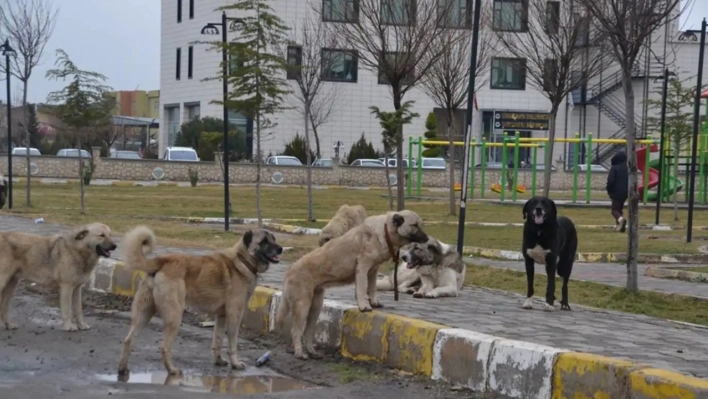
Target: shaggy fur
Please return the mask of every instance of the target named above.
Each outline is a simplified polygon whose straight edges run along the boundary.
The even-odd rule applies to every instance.
[[[345,204],[341,206],[329,222],[322,230],[319,237],[319,245],[322,246],[329,241],[335,238],[340,237],[353,228],[363,223],[367,216],[365,208],[360,205],[350,206]]]

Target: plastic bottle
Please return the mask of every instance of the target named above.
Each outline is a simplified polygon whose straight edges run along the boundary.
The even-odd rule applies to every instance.
[[[270,360],[270,351],[267,351],[267,352],[257,359],[255,363],[256,367],[260,367],[266,363]]]
[[[39,218],[35,220],[35,224],[40,224],[44,223],[44,219],[43,218]]]

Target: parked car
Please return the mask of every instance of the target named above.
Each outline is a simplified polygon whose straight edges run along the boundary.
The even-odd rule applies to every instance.
[[[485,169],[502,169],[502,163],[500,162],[488,161],[485,165]],[[531,163],[526,163],[522,161],[519,170],[531,170]],[[542,162],[536,165],[536,170],[539,171],[545,170],[545,166]],[[474,166],[477,168],[481,168],[481,163],[478,163]],[[551,170],[555,171],[557,168],[551,164]]]
[[[329,158],[323,158],[319,159],[316,159],[312,164],[313,167],[333,167],[334,163],[333,159]]]
[[[350,164],[350,166],[359,167],[385,167],[385,165],[382,161],[375,159],[357,159]]]
[[[109,157],[109,158],[120,159],[129,159],[138,160],[142,159],[141,155],[136,151],[131,151],[117,150],[112,152],[111,153]]]
[[[421,165],[422,169],[430,169],[445,170],[446,168],[446,162],[444,158],[422,158]]]
[[[277,155],[279,156],[272,156],[267,159],[266,164],[271,165],[294,166],[302,166],[302,162],[298,158],[291,156]]]
[[[167,147],[164,152],[163,159],[169,161],[187,161],[196,162],[200,160],[196,152],[193,148],[189,147]]]
[[[397,160],[394,156],[394,158],[388,158],[388,166],[391,168],[395,168],[397,165]],[[404,169],[408,169],[408,159],[404,158],[402,164],[403,162]],[[416,168],[417,164],[416,160],[412,160],[412,167]],[[385,158],[379,158],[378,160],[385,164]]]
[[[74,149],[68,148],[70,149],[62,149],[58,151],[56,155],[60,157],[79,157],[79,151],[78,149]],[[80,152],[82,158],[91,158],[91,156],[87,150],[82,149]]]
[[[27,155],[27,148],[25,147],[14,147],[12,151],[12,155]],[[38,149],[36,148],[30,148],[29,151],[29,155],[32,156],[40,156],[42,155]]]
[[[603,166],[604,165],[595,164],[591,164],[591,172],[608,172],[608,169]],[[579,167],[578,171],[580,172],[584,172],[588,170],[587,166],[586,164],[582,164],[577,166]]]

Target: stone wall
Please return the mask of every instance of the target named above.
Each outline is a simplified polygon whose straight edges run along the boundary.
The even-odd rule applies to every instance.
[[[96,167],[93,177],[95,179],[188,181],[188,169],[198,170],[200,182],[213,182],[222,181],[222,168],[220,164],[220,153],[215,162],[188,162],[153,160],[124,160],[101,158],[99,148],[94,148],[92,154]],[[320,185],[365,186],[386,186],[386,177],[384,169],[343,166],[338,165],[331,168],[312,168],[313,184]],[[78,175],[78,158],[42,156],[31,158],[32,177],[76,179]],[[261,169],[261,182],[276,183],[278,175],[283,177],[279,184],[305,185],[307,168],[299,166],[277,166],[263,165]],[[256,183],[256,164],[236,163],[230,165],[230,182],[235,183]],[[449,172],[445,170],[424,170],[422,174],[422,187],[448,187]],[[555,190],[568,190],[572,188],[573,174],[563,170],[562,162],[558,162],[558,170],[551,173],[551,188]],[[593,190],[604,190],[607,174],[594,171],[591,175],[591,186]],[[13,175],[19,177],[26,176],[26,161],[24,157],[13,157]],[[487,170],[485,184],[487,188],[500,181],[501,170]],[[518,183],[531,187],[532,174],[528,171],[520,171]],[[7,175],[7,156],[1,156],[0,161],[0,171]],[[585,172],[578,175],[578,187],[582,190],[585,186]],[[481,186],[481,170],[475,169],[475,186]],[[543,171],[538,171],[537,176],[537,187],[543,187]],[[416,187],[415,179],[417,172],[413,170],[413,187]],[[460,170],[456,169],[455,177],[459,182]],[[396,174],[393,169],[390,174]]]

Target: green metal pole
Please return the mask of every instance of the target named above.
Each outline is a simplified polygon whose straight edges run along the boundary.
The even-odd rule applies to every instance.
[[[507,163],[508,159],[507,148],[507,136],[506,131],[503,135],[502,148],[502,159],[501,180],[500,197],[500,201],[505,201],[506,179]]]
[[[417,196],[420,197],[422,196],[422,147],[423,137],[419,136],[418,140],[417,163]]]
[[[705,126],[703,122],[700,136],[698,153],[699,153],[698,159],[699,165],[699,203],[706,203],[705,181],[706,177],[705,164],[705,158],[704,154],[705,146],[705,136],[703,133]]]
[[[518,172],[519,161],[520,153],[519,155],[520,136],[520,132],[517,131],[514,138],[515,141],[514,146],[514,164],[513,168],[512,189],[512,201],[516,203],[517,197]]]
[[[649,187],[649,166],[651,151],[651,144],[645,144],[646,151],[645,152],[645,160],[644,181],[643,204],[647,204],[648,199]],[[658,194],[661,195],[661,193]]]
[[[409,136],[408,151],[408,173],[406,179],[406,183],[407,195],[410,197],[412,194],[412,162],[413,142],[413,138]]]
[[[476,143],[471,143],[472,148],[470,152],[470,169],[471,169],[469,174],[470,176],[470,180],[469,184],[470,188],[470,198],[474,198],[475,175],[475,169],[476,171],[475,162],[475,148],[477,147]]]
[[[480,193],[480,197],[483,198],[485,197],[485,193],[486,171],[487,153],[486,138],[482,138],[481,156],[481,160]]]
[[[578,141],[577,140],[574,144],[575,151],[574,152],[573,180],[572,195],[572,203],[576,203],[577,199],[578,179],[579,160],[580,146],[580,137],[579,133],[575,133],[575,137]]]
[[[533,147],[532,172],[532,196],[534,197],[536,196],[537,172],[537,155],[538,151],[537,151],[539,147]]]
[[[592,133],[588,133],[586,140],[586,161],[587,165],[586,178],[586,191],[585,196],[586,204],[589,204],[591,200],[591,194],[592,172],[591,168],[592,164]]]

